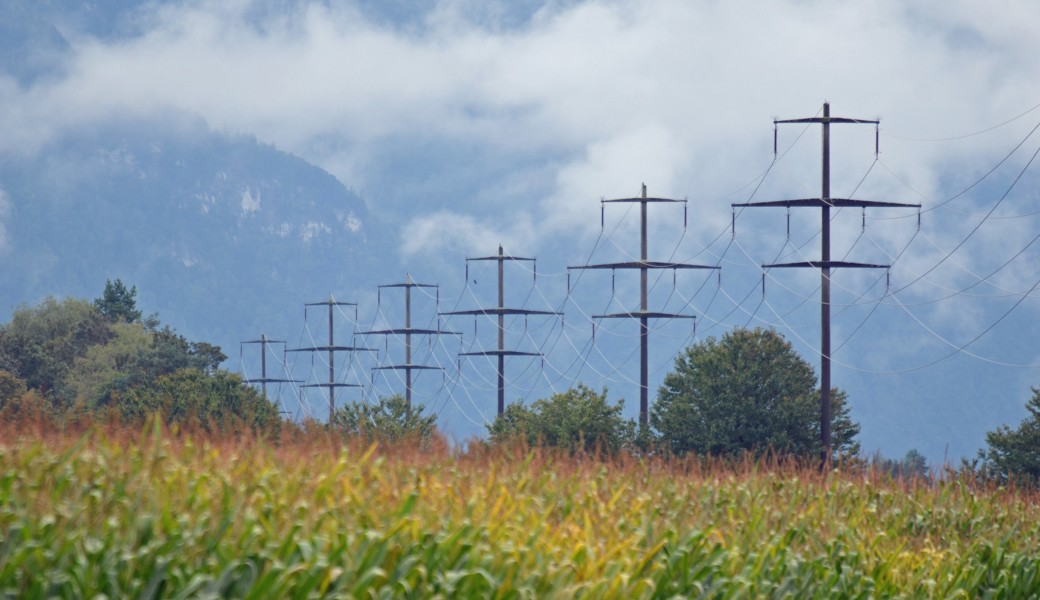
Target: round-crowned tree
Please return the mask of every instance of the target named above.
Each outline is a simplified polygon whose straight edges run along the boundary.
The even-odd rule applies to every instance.
[[[820,436],[820,395],[813,367],[800,357],[780,334],[772,329],[734,329],[719,339],[711,338],[690,347],[676,359],[675,370],[667,375],[650,414],[651,425],[657,431],[662,448],[677,454],[692,452],[709,455],[733,456],[748,452],[759,454],[770,452],[789,455],[818,456],[822,451]],[[846,393],[839,390],[831,390],[832,446],[836,457],[858,453],[858,445],[854,439],[860,428],[850,419]]]

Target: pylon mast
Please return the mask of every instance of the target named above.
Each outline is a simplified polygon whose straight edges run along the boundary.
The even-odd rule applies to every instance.
[[[352,346],[336,345],[334,339],[334,307],[349,306],[357,307],[356,303],[335,301],[330,293],[329,299],[321,302],[305,303],[305,322],[307,318],[307,307],[316,306],[328,306],[328,344],[324,346],[317,346],[289,349],[288,352],[328,352],[328,359],[329,379],[327,383],[314,383],[300,386],[306,388],[327,388],[329,392],[329,425],[333,422],[335,407],[335,388],[358,388],[362,385],[335,381],[335,355],[338,351],[351,353],[361,351],[377,352],[370,348]]]
[[[879,125],[879,120],[856,119],[830,116],[830,105],[825,101],[822,116],[817,117],[781,120],[774,120],[774,125],[795,123],[822,124],[821,196],[816,198],[732,204],[733,207],[815,207],[821,208],[821,260],[762,265],[762,269],[777,268],[814,268],[821,272],[821,415],[820,427],[824,461],[830,461],[831,455],[831,268],[888,269],[889,265],[873,264],[831,260],[831,249],[830,208],[835,207],[889,207],[920,208],[921,204],[871,201],[830,197],[830,125],[835,123]]]
[[[646,185],[642,184],[641,197],[606,200],[601,200],[601,205],[612,203],[639,203],[641,211],[641,252],[639,261],[622,262],[569,266],[568,269],[635,269],[640,271],[640,311],[615,313],[603,315],[593,315],[594,319],[627,318],[638,318],[640,323],[640,425],[645,427],[648,423],[649,399],[649,381],[648,348],[649,330],[648,323],[650,319],[695,319],[695,316],[674,313],[654,312],[648,310],[648,271],[662,269],[685,270],[695,269],[720,270],[719,266],[700,265],[685,263],[648,261],[647,207],[649,203],[679,203],[686,204],[686,200],[647,197]]]
[[[382,285],[378,286],[380,290],[387,288],[403,288],[405,293],[405,326],[401,328],[393,328],[360,332],[359,335],[405,335],[405,362],[402,364],[386,365],[374,368],[374,370],[403,370],[405,374],[405,394],[407,405],[410,412],[412,403],[412,372],[418,370],[441,370],[440,366],[420,365],[412,364],[412,335],[462,335],[457,332],[438,329],[415,328],[411,326],[411,292],[413,288],[439,288],[434,284],[425,284],[413,282],[410,275],[406,275],[406,281],[402,283]]]
[[[497,371],[498,383],[497,412],[499,416],[504,412],[505,404],[505,377],[504,370],[505,356],[543,356],[538,352],[528,352],[509,350],[505,350],[505,333],[504,320],[506,315],[559,315],[559,312],[508,308],[504,307],[504,265],[506,261],[520,262],[525,261],[534,262],[535,258],[529,258],[505,255],[502,246],[499,245],[498,254],[494,256],[467,258],[467,266],[470,261],[496,261],[498,269],[498,308],[485,308],[470,310],[443,312],[442,315],[497,315],[498,345],[496,350],[460,353],[460,356],[497,356]]]

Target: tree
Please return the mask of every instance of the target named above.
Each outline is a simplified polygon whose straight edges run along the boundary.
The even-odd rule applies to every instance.
[[[10,323],[0,328],[0,355],[5,356],[5,363],[14,369],[13,373],[24,380],[29,389],[38,390],[59,404],[71,399],[65,385],[65,376],[77,357],[83,357],[91,346],[107,342],[113,334],[99,311],[86,301],[71,298],[58,301],[53,298],[47,298],[35,307],[22,306],[15,310]]]
[[[52,416],[52,407],[48,401],[34,391],[28,391],[24,382],[5,370],[0,369],[0,420],[11,422],[20,428],[26,424],[26,420],[33,420],[46,419]]]
[[[925,479],[929,476],[929,469],[926,457],[915,449],[911,449],[905,455],[901,463],[901,472],[904,476]]]
[[[276,405],[245,383],[239,375],[221,370],[211,373],[205,373],[195,368],[186,368],[160,377],[150,386],[133,387],[125,391],[114,392],[108,398],[108,405],[118,412],[124,422],[138,424],[153,413],[160,413],[167,424],[192,425],[213,433],[250,429],[253,433],[272,434],[280,427],[280,416]]]
[[[135,286],[128,289],[120,279],[113,281],[107,279],[102,297],[94,300],[94,305],[103,316],[111,322],[121,322],[132,323],[141,321],[141,311],[136,309],[136,297],[137,291]]]
[[[423,416],[425,408],[422,404],[410,408],[408,401],[399,394],[388,397],[381,397],[375,405],[362,402],[347,404],[333,411],[332,428],[350,437],[359,437],[372,441],[391,443],[408,440],[416,441],[422,444],[428,444],[436,432],[436,415]]]
[[[616,405],[608,405],[606,388],[599,394],[582,384],[563,392],[554,394],[548,399],[537,400],[529,408],[517,403],[508,405],[505,410],[488,428],[491,443],[500,443],[523,438],[530,445],[540,444],[567,449],[572,452],[580,450],[588,452],[600,450],[613,454],[631,446],[635,438],[635,422],[622,417],[624,401],[620,400]]]
[[[139,374],[142,360],[152,350],[153,336],[139,323],[116,322],[109,326],[113,336],[107,343],[94,345],[88,348],[83,356],[75,358],[73,364],[66,377],[68,387],[76,400],[81,404],[92,405],[106,403],[107,398],[113,389],[120,388],[126,389],[135,383],[139,385],[145,382]]]
[[[916,449],[910,449],[901,460],[885,459],[879,457],[874,460],[874,468],[878,469],[889,474],[894,478],[919,479],[929,479],[929,469],[926,457]]]
[[[82,357],[76,357],[67,377],[67,385],[78,401],[88,406],[109,404],[110,396],[135,388],[153,387],[161,377],[186,369],[195,369],[207,376],[216,374],[220,363],[226,358],[218,346],[202,342],[191,342],[167,326],[157,331],[149,331],[143,323],[118,321],[110,324],[111,337],[106,343],[90,346]]]
[[[760,454],[767,452],[805,456],[818,456],[822,450],[820,438],[820,395],[814,370],[779,333],[771,329],[734,329],[719,340],[711,338],[690,347],[676,359],[675,370],[667,375],[650,416],[651,425],[659,433],[662,446],[671,452],[734,456],[747,452]],[[850,419],[846,393],[836,389],[832,391],[832,445],[837,456],[847,456],[859,452],[855,439],[860,427]]]
[[[1001,482],[1014,481],[1018,483],[1031,486],[1040,484],[1040,388],[1032,387],[1033,397],[1025,404],[1029,415],[1020,424],[1018,428],[1013,430],[1006,425],[986,434],[986,441],[988,448],[979,451],[979,456],[984,472]]]
[[[0,410],[9,403],[18,400],[27,390],[24,382],[12,374],[4,370],[0,370]]]
[[[154,378],[186,368],[193,368],[205,373],[214,373],[227,357],[222,352],[220,347],[204,342],[191,342],[171,328],[167,326],[154,332],[151,351],[142,361],[142,367],[150,377]]]

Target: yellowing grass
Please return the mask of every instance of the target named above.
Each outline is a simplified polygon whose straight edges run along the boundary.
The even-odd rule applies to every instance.
[[[372,448],[331,450],[326,446],[292,444],[276,449],[257,444],[210,444],[172,439],[155,433],[131,444],[102,436],[11,443],[0,448],[0,592],[12,597],[196,597],[299,598],[322,597],[401,598],[460,597],[527,598],[812,598],[848,597],[1021,598],[1040,595],[1040,513],[1033,497],[1007,492],[980,492],[958,482],[929,487],[894,484],[871,476],[832,474],[825,478],[808,469],[700,468],[683,465],[597,462],[529,453],[467,456]]]

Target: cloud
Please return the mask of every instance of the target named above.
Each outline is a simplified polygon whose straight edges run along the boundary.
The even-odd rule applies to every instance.
[[[783,212],[776,210],[743,211],[738,217],[739,245],[729,247],[730,203],[819,194],[819,128],[785,125],[779,131],[780,159],[773,162],[772,119],[812,116],[829,99],[834,115],[880,119],[881,160],[874,162],[874,130],[868,126],[833,127],[832,188],[837,194],[935,205],[972,183],[1025,135],[1040,113],[1035,112],[985,134],[934,142],[987,129],[1034,106],[1040,97],[1040,41],[1030,26],[1040,20],[1040,5],[1023,0],[1007,3],[998,11],[967,1],[841,3],[795,0],[776,2],[689,2],[681,0],[551,2],[526,11],[509,2],[442,1],[406,20],[378,18],[361,4],[308,2],[269,12],[260,1],[157,3],[141,16],[139,35],[112,41],[74,35],[64,78],[41,80],[27,88],[0,77],[0,153],[32,152],[64,132],[112,115],[197,115],[217,129],[247,132],[325,167],[363,195],[380,218],[401,223],[403,255],[431,259],[440,249],[483,254],[503,241],[531,254],[566,237],[577,245],[599,233],[598,199],[636,195],[644,181],[652,195],[690,199],[689,229],[679,258],[719,259],[757,279],[756,265],[779,253],[812,258],[818,216],[793,211],[791,239],[802,246],[798,254],[787,244]],[[836,226],[835,239],[853,259],[886,261],[911,244],[894,271],[896,282],[920,277],[957,246],[983,215],[1026,159],[1016,156],[990,183],[939,210],[924,212],[924,233],[915,238],[915,211],[868,210],[866,235],[861,235],[859,215],[845,213]],[[1031,228],[989,224],[954,256],[906,293],[908,301],[924,302],[971,284],[973,276],[1028,242]],[[655,211],[650,222],[655,232],[674,230],[676,218]],[[1008,289],[1027,269],[1021,261],[1009,267],[1000,284]],[[842,275],[850,291],[871,280],[866,272]],[[790,289],[813,276],[807,274],[774,276]]]
[[[491,222],[479,220],[471,216],[454,213],[450,211],[439,211],[432,214],[414,218],[403,228],[404,234],[401,239],[403,255],[410,259],[427,252],[447,254],[453,257],[475,255],[487,255],[500,244],[508,248],[517,248],[529,246],[534,233],[532,224],[519,215],[509,228],[500,228]]]

